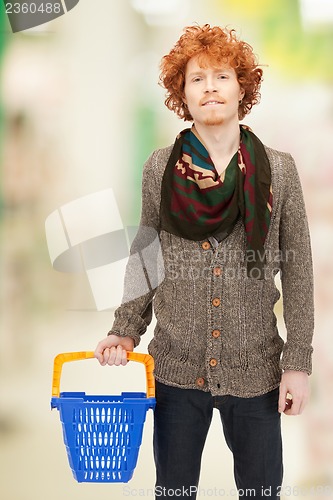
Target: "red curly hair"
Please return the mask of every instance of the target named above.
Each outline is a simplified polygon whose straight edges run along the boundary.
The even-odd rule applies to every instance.
[[[169,53],[163,57],[161,63],[160,84],[167,90],[165,104],[168,108],[173,111],[182,119],[190,121],[194,119],[183,101],[184,96],[185,76],[186,65],[191,57],[198,56],[200,65],[204,68],[210,66],[217,67],[222,64],[230,66],[235,70],[240,87],[244,90],[245,94],[239,106],[238,114],[240,119],[250,112],[251,108],[260,101],[260,87],[262,80],[262,69],[258,67],[257,59],[251,46],[237,38],[235,30],[223,29],[219,27],[212,27],[208,24],[201,26],[189,26],[185,28],[183,34]]]

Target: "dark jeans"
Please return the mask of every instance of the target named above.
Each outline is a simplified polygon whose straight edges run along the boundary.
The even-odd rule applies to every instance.
[[[213,396],[209,393],[194,389],[182,389],[169,386],[156,382],[156,407],[154,415],[154,453],[156,468],[156,498],[178,498],[195,499],[199,480],[202,452],[211,421],[214,406],[219,410],[226,442],[233,455],[234,461],[234,476],[240,498],[265,499],[277,499],[283,476],[281,430],[278,409],[278,388],[260,397],[242,398],[231,396]]]

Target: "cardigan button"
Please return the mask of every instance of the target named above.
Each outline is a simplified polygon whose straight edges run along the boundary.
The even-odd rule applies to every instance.
[[[221,334],[220,330],[216,329],[215,328],[212,332],[212,336],[217,339],[218,338],[219,338]]]
[[[204,379],[201,377],[199,377],[196,381],[197,386],[199,387],[203,387],[205,383]]]
[[[217,360],[214,358],[213,358],[209,361],[209,364],[211,367],[215,367],[217,364]]]
[[[221,267],[215,267],[213,270],[213,272],[214,276],[218,277],[221,276],[222,272],[222,271]]]
[[[221,300],[218,298],[214,298],[212,301],[213,306],[217,307],[221,304]]]
[[[201,246],[202,246],[203,250],[209,250],[211,248],[211,244],[207,241],[204,241]]]

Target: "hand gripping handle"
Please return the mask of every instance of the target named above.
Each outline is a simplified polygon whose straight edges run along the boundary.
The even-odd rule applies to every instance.
[[[85,351],[79,352],[62,353],[57,355],[54,360],[53,378],[52,387],[52,397],[59,397],[60,393],[60,382],[63,363],[68,362],[93,358],[94,358],[94,351]],[[147,398],[155,397],[155,383],[153,374],[154,366],[154,361],[152,355],[133,352],[127,352],[127,359],[130,361],[134,361],[142,363],[145,365],[146,375],[146,390]]]

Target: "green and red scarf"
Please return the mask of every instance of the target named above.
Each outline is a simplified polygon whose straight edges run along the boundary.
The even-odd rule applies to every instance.
[[[259,139],[247,127],[240,125],[240,147],[223,173],[219,175],[207,150],[200,140],[194,128],[183,130],[177,137],[163,176],[161,200],[161,229],[187,239],[199,241],[213,237],[219,242],[229,235],[240,217],[243,219],[247,242],[246,263],[248,276],[260,279],[264,277],[265,254],[264,245],[270,224],[272,204],[271,171],[265,148]]]

